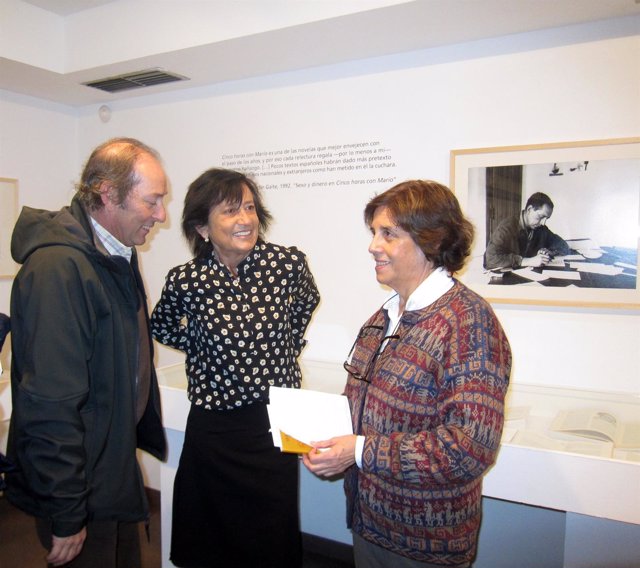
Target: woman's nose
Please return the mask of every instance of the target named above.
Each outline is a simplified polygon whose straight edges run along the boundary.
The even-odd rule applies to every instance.
[[[249,216],[250,218],[248,211],[241,207],[238,211],[237,215],[237,219],[240,224],[247,224],[249,221]]]
[[[372,254],[377,251],[379,250],[379,241],[376,236],[377,235],[373,235],[369,244],[368,251],[368,252]]]

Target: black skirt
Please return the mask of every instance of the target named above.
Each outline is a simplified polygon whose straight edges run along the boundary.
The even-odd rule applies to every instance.
[[[206,410],[192,406],[187,423],[184,444],[174,484],[171,559],[175,566],[193,568],[233,567],[242,568],[300,568],[302,556],[298,505],[299,473],[297,456],[283,453],[273,446],[266,406],[261,402],[230,411]]]

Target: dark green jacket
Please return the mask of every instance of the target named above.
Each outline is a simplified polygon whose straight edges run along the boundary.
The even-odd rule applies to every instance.
[[[158,383],[153,371],[148,405],[140,422],[136,424],[135,414],[138,331],[137,312],[141,296],[146,299],[135,252],[131,264],[123,257],[106,255],[95,245],[91,223],[76,196],[70,206],[54,212],[24,208],[14,230],[11,247],[13,258],[23,265],[14,282],[11,296],[12,344],[12,395],[13,405],[7,455],[18,468],[18,472],[7,475],[9,501],[27,513],[52,520],[52,533],[60,537],[75,534],[90,520],[140,521],[148,517],[148,509],[141,472],[136,459],[136,446],[161,459],[166,455],[166,444],[161,419]]]

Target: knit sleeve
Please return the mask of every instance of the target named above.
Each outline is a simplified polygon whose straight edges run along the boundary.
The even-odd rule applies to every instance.
[[[412,374],[424,383],[424,389],[413,388],[413,399],[388,402],[396,408],[388,413],[387,421],[397,421],[391,431],[367,434],[363,455],[363,471],[409,483],[432,485],[448,485],[468,482],[483,475],[496,459],[503,425],[504,399],[508,384],[511,365],[511,353],[507,339],[491,308],[483,302],[461,309],[451,308],[448,315],[451,332],[444,344],[440,368],[432,354],[421,354],[423,369],[411,369]],[[415,411],[421,407],[424,415]]]

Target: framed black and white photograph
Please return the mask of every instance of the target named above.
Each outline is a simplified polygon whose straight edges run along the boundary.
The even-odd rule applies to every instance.
[[[619,139],[453,150],[451,154],[451,185],[465,213],[475,226],[476,234],[471,258],[459,277],[466,284],[491,301],[498,303],[554,304],[627,308],[640,308],[638,261],[640,223],[640,138]]]
[[[11,256],[10,245],[12,232],[17,218],[18,208],[18,180],[9,178],[0,178],[0,277],[13,277],[16,272],[17,265],[13,260]]]

